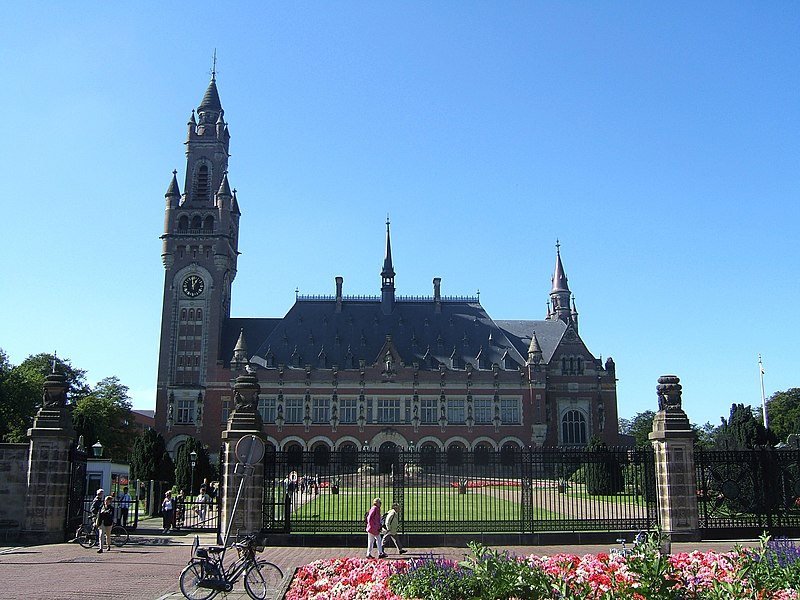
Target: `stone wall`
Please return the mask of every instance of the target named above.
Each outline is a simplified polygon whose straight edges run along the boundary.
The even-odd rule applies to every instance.
[[[0,443],[0,545],[7,540],[13,540],[17,538],[24,522],[26,505],[29,443],[14,444]]]

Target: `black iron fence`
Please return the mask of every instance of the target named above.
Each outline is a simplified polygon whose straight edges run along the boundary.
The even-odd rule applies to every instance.
[[[791,534],[800,530],[800,450],[765,448],[763,449],[730,451],[716,450],[711,451],[697,450],[695,456],[698,490],[698,505],[701,530],[738,530],[749,528],[768,531],[774,534],[782,533]]]
[[[609,449],[595,452],[584,448],[548,448],[519,451],[475,451],[423,452],[398,450],[337,452],[333,451],[267,453],[264,460],[265,481],[263,527],[265,531],[303,533],[357,533],[365,531],[364,515],[376,497],[382,498],[384,511],[394,503],[401,505],[401,533],[520,533],[646,530],[656,525],[654,457],[651,449]]]

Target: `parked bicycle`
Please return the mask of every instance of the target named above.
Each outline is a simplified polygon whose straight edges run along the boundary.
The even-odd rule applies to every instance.
[[[256,560],[255,553],[264,549],[257,546],[255,535],[246,535],[240,541],[232,544],[231,548],[236,550],[236,557],[225,565],[226,548],[217,546],[199,547],[199,542],[196,537],[191,559],[180,575],[180,590],[188,600],[209,600],[220,592],[230,592],[240,576],[244,573],[244,586],[248,595],[255,600],[264,600],[276,598],[283,579],[283,573],[277,565],[265,560]]]
[[[96,545],[98,541],[98,529],[92,517],[89,522],[85,522],[78,526],[75,534],[75,538],[81,546],[88,549]],[[129,535],[128,531],[124,526],[118,525],[113,525],[111,531],[111,541],[116,547],[121,547],[128,543],[129,539]],[[90,514],[87,510],[83,513]]]
[[[647,533],[640,530],[634,537],[631,547],[626,546],[627,542],[625,538],[616,539],[617,543],[621,544],[621,548],[612,548],[609,552],[610,555],[620,555],[623,557],[627,558],[634,554],[639,550],[641,545],[647,540]]]

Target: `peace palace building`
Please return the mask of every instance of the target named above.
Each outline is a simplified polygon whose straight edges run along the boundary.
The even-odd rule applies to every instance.
[[[433,278],[432,297],[397,296],[388,222],[379,297],[344,296],[342,277],[336,277],[333,296],[299,296],[284,317],[248,318],[230,317],[232,285],[237,270],[240,207],[227,175],[230,136],[214,75],[188,125],[185,176],[182,193],[175,172],[167,189],[162,252],[165,273],[155,423],[173,453],[189,435],[201,440],[215,456],[234,403],[232,382],[242,369],[255,374],[261,387],[258,406],[268,443],[279,450],[328,448],[334,450],[401,447],[498,451],[550,445],[585,445],[595,435],[613,446],[618,442],[615,362],[594,358],[579,335],[578,316],[557,246],[546,318],[542,320],[496,320],[489,316],[477,297],[450,297],[442,294],[440,277]]]

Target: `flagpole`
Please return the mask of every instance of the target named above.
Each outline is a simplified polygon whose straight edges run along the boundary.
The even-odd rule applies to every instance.
[[[768,420],[768,416],[764,388],[764,370],[760,353],[759,355],[759,367],[760,375],[761,391],[762,405],[764,425],[766,429],[769,427]]]

